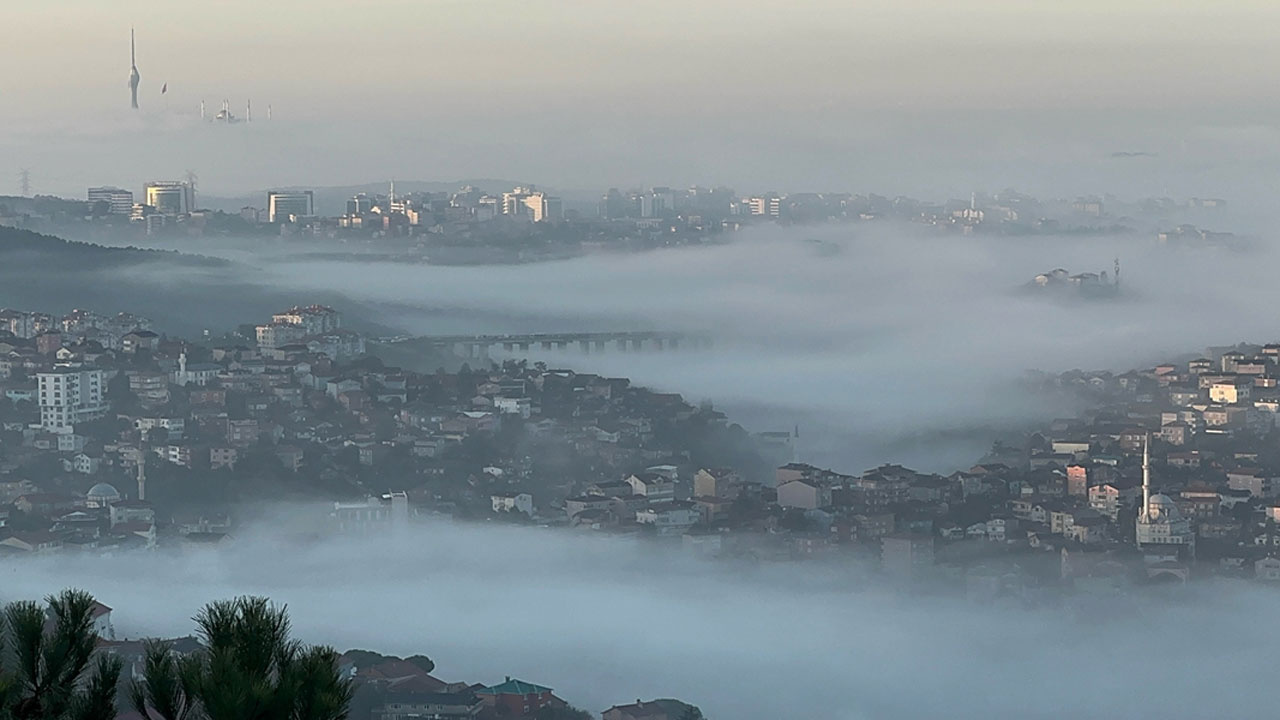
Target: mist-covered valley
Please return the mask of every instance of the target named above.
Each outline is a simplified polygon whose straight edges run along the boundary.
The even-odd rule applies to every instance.
[[[798,430],[797,455],[801,460],[852,472],[884,462],[901,462],[927,471],[946,472],[973,464],[994,439],[1035,429],[1034,424],[1079,410],[1070,397],[1030,393],[1022,381],[1029,370],[1056,372],[1076,368],[1124,371],[1216,345],[1274,339],[1272,323],[1256,309],[1269,305],[1273,249],[1264,233],[1245,248],[1162,246],[1148,232],[1017,237],[955,234],[908,224],[867,224],[758,228],[739,233],[730,242],[511,265],[451,266],[309,256],[302,241],[260,244],[214,239],[185,243],[183,254],[134,252],[128,260],[48,273],[5,269],[7,305],[70,309],[70,303],[125,309],[153,316],[160,329],[191,335],[208,329],[216,336],[292,303],[318,301],[341,307],[357,327],[382,334],[443,335],[661,330],[707,333],[715,340],[710,349],[657,352],[556,353],[533,350],[533,358],[579,370],[630,377],[634,382],[713,403],[751,431]],[[1111,272],[1119,260],[1121,292],[1102,299],[1024,289],[1033,276],[1059,267],[1078,272]],[[417,369],[430,370],[442,360],[432,355]],[[196,250],[212,260],[188,258]]]
[[[805,460],[855,472],[887,460],[937,472],[970,465],[995,436],[1077,409],[1068,398],[1029,394],[1021,382],[1029,370],[1059,372],[1074,368],[1127,370],[1220,344],[1272,340],[1273,329],[1265,316],[1249,310],[1267,302],[1270,246],[1260,242],[1247,249],[1162,247],[1148,234],[1005,237],[945,235],[907,224],[758,229],[726,244],[520,265],[457,267],[389,263],[295,262],[264,267],[272,282],[304,294],[314,288],[334,291],[375,309],[380,322],[416,334],[444,334],[664,330],[711,333],[715,345],[703,351],[582,354],[576,350],[536,355],[550,363],[614,375],[716,404],[752,431],[800,429],[799,455]],[[1117,258],[1121,265],[1121,293],[1101,300],[1022,289],[1035,275],[1061,266],[1072,272],[1111,272]]]

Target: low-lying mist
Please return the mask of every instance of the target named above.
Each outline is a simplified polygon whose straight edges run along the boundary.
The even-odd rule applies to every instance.
[[[1122,371],[1219,344],[1277,339],[1265,309],[1274,303],[1274,248],[1259,239],[1245,249],[1160,246],[1151,232],[1017,237],[937,232],[917,225],[855,225],[754,229],[733,236],[727,243],[635,253],[596,253],[570,260],[512,265],[450,266],[302,255],[304,240],[253,247],[243,242],[201,241],[197,252],[235,259],[231,270],[144,266],[114,272],[95,287],[151,296],[167,292],[176,311],[182,298],[220,285],[263,291],[234,293],[222,328],[267,318],[266,297],[336,303],[354,324],[375,322],[419,335],[661,329],[711,333],[716,343],[709,351],[537,354],[533,358],[580,370],[631,377],[635,382],[714,403],[751,431],[800,429],[799,459],[848,471],[893,461],[940,473],[973,463],[994,438],[1023,431],[1038,420],[1079,410],[1066,398],[1029,394],[1020,382],[1027,370],[1108,369]],[[1103,299],[1022,290],[1035,274],[1059,267],[1075,272],[1112,272],[1117,257],[1122,264],[1120,296]],[[188,326],[216,327],[217,304],[201,300],[179,313]]]
[[[194,629],[190,617],[207,601],[245,593],[262,594],[289,605],[297,636],[306,641],[399,654],[428,653],[442,679],[494,683],[507,675],[552,686],[567,700],[594,711],[639,697],[674,696],[700,705],[709,717],[735,718],[1244,717],[1270,705],[1272,656],[1280,630],[1266,621],[1276,597],[1269,589],[1220,583],[1189,590],[1145,590],[1107,601],[1086,614],[1065,608],[1023,609],[1011,604],[972,604],[961,596],[908,597],[844,562],[747,566],[686,558],[676,548],[556,530],[456,524],[437,519],[398,534],[362,538],[303,539],[278,532],[285,518],[275,517],[271,534],[242,528],[228,547],[183,553],[141,552],[108,556],[62,556],[0,561],[0,599],[37,598],[74,582],[113,608],[118,637],[187,635]]]
[[[502,266],[460,267],[364,262],[305,261],[266,267],[282,286],[332,289],[369,304],[387,303],[385,322],[419,334],[659,329],[711,332],[716,346],[704,352],[565,354],[543,358],[579,369],[631,377],[633,381],[715,402],[752,430],[787,430],[801,424],[800,454],[807,460],[858,470],[882,461],[901,461],[938,471],[973,462],[992,435],[1031,420],[1072,410],[1055,400],[1026,395],[1018,382],[1027,370],[1127,369],[1215,344],[1272,339],[1272,322],[1260,310],[1273,302],[1269,247],[1240,251],[1164,247],[1147,234],[1013,237],[948,235],[910,226],[861,226],[751,230],[727,244],[622,255],[593,255],[568,261]],[[1019,292],[1035,274],[1059,267],[1076,272],[1111,272],[1116,257],[1122,262],[1122,293],[1111,300],[1086,300],[1071,294]]]

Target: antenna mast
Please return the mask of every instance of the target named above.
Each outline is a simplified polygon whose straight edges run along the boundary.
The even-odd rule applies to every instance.
[[[30,195],[30,171],[24,168],[19,170],[19,183],[23,198]]]

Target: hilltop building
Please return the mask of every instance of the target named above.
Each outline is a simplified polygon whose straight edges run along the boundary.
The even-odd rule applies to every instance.
[[[132,192],[116,187],[105,186],[99,187],[87,188],[87,200],[91,205],[101,202],[106,203],[109,213],[115,215],[130,215],[134,204]]]
[[[293,222],[301,218],[314,216],[314,202],[313,191],[271,191],[267,193],[268,223],[287,222]]]

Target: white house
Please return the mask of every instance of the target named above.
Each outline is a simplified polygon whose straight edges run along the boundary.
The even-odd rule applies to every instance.
[[[661,535],[672,535],[683,534],[686,530],[699,522],[701,518],[701,512],[697,506],[686,501],[672,501],[656,507],[650,507],[637,511],[636,516],[637,523],[655,526]]]
[[[665,502],[674,500],[675,494],[675,484],[673,480],[665,475],[647,471],[643,473],[630,475],[626,481],[631,486],[633,494],[646,496],[651,502]]]
[[[491,495],[492,508],[494,512],[520,512],[532,517],[534,511],[533,498],[530,493],[503,493]]]
[[[531,399],[526,397],[509,397],[497,396],[492,399],[493,407],[502,414],[506,414],[517,415],[523,419],[530,419],[532,411]]]
[[[92,621],[92,627],[95,633],[102,639],[111,640],[115,640],[115,634],[111,618],[112,608],[95,601],[90,613]]]

